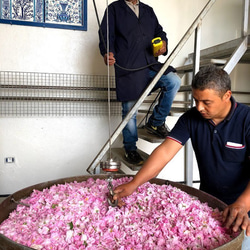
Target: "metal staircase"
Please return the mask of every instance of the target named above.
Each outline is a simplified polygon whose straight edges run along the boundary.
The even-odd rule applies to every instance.
[[[215,2],[217,0],[209,0],[201,12],[179,42],[166,61],[163,66],[134,106],[124,119],[118,126],[114,132],[87,169],[90,174],[97,174],[101,173],[100,162],[106,157],[111,145],[114,143],[133,114],[137,110],[142,113],[147,111],[139,109],[147,100],[149,94],[164,72],[178,54],[193,33],[195,34],[194,43],[194,52],[189,54],[185,65],[176,69],[178,74],[182,76],[188,73],[193,75],[197,73],[200,67],[211,63],[222,66],[229,74],[239,62],[250,63],[250,36],[246,34],[248,33],[249,0],[243,0],[244,11],[242,29],[242,37],[234,40],[202,50],[200,50],[201,30],[202,21]],[[193,181],[193,152],[190,141],[185,146],[185,183],[188,185],[192,185]],[[186,100],[181,103],[185,105],[180,108],[172,107],[171,112],[184,112],[194,105],[191,96],[191,86],[189,84],[185,86],[181,86],[179,92],[186,93]],[[112,157],[121,161],[126,165],[125,170],[126,174],[133,174],[140,168],[127,163],[124,158],[124,150],[121,148],[111,148]],[[138,126],[138,137],[151,143],[159,143],[164,140],[146,132],[141,122]],[[138,150],[145,160],[148,156],[145,152]]]

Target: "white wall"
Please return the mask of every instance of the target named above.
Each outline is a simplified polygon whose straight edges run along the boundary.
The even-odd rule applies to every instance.
[[[99,151],[108,138],[107,117],[87,117],[32,117],[0,118],[0,194],[8,194],[27,186],[44,181],[63,177],[86,174],[86,169]],[[99,53],[97,32],[98,28],[92,1],[88,1],[88,31],[78,31],[0,24],[0,71],[41,72],[99,75],[107,74],[107,70]],[[169,40],[169,51],[171,52],[207,1],[203,0],[160,0],[156,1],[144,0],[143,2],[152,5],[162,25],[167,32]],[[241,0],[221,0],[216,2],[214,8],[205,20],[202,29],[203,33],[202,48],[214,45],[241,36]],[[238,77],[242,77],[241,72],[246,74],[237,86],[237,90],[242,88],[246,91],[250,91],[248,82],[249,72],[249,66],[242,65],[233,72],[233,79],[238,81]],[[166,170],[166,178],[183,178],[183,154],[175,159],[174,164],[179,166],[174,170]],[[191,39],[172,64],[176,66],[182,64],[187,56],[192,50],[193,45]],[[95,0],[101,20],[105,8],[106,1]],[[15,156],[16,163],[11,164],[4,164],[4,157]],[[112,117],[112,130],[119,122],[121,117]]]
[[[53,117],[51,118],[8,118],[0,119],[0,149],[1,147],[0,156],[0,194],[6,194],[11,193],[18,189],[37,183],[49,180],[71,176],[87,174],[86,169],[90,164],[108,138],[108,134],[107,119],[95,117],[86,117],[82,118],[72,117]],[[4,163],[4,157],[15,157],[15,163]],[[113,124],[117,124],[118,119],[113,117],[112,129],[114,129]]]

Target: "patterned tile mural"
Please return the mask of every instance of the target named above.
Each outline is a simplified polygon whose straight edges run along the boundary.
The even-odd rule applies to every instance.
[[[82,1],[74,0],[65,1],[55,0],[46,0],[45,3],[45,17],[46,21],[50,22],[54,22],[69,23],[76,25],[81,25],[82,21]]]
[[[83,25],[83,0],[71,0],[67,1],[57,0],[0,0],[0,19],[17,20],[34,22],[53,23],[71,25]]]

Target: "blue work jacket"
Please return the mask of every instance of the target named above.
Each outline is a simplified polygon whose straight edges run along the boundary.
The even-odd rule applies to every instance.
[[[124,0],[118,0],[118,1],[111,3],[108,8],[109,46],[109,51],[114,53],[116,61],[115,67],[116,85],[116,89],[117,99],[124,102],[127,101],[137,100],[141,95],[150,82],[149,74],[149,70],[159,71],[162,66],[153,55],[152,50],[152,39],[156,37],[161,37],[162,40],[168,41],[166,34],[163,30],[152,8],[149,6],[140,2],[139,5],[139,19],[125,2]],[[99,33],[100,42],[99,45],[100,51],[103,56],[107,53],[107,10],[106,10],[100,26]],[[158,63],[154,65],[140,70],[132,71],[121,69],[119,66],[129,69],[137,69],[153,63]],[[170,66],[165,73],[176,70]]]

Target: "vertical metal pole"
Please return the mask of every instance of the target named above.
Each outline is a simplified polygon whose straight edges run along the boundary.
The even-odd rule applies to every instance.
[[[188,186],[192,186],[193,184],[193,150],[190,138],[186,143],[185,148],[185,181]],[[193,77],[199,71],[200,59],[200,53],[201,33],[201,24],[200,22],[197,26],[196,30],[195,28],[194,48],[193,67]],[[193,105],[193,99],[191,95],[191,108]]]
[[[201,24],[200,22],[197,26],[196,30],[195,31],[195,44],[194,48],[195,52],[194,57],[194,71],[195,69],[194,75],[199,71],[200,59],[200,53],[201,45],[200,47],[201,41]]]
[[[244,0],[243,3],[243,17],[242,32],[242,37],[246,36],[248,32],[248,25],[249,9],[249,0]]]
[[[247,36],[248,30],[248,26],[249,8],[249,0],[244,0],[243,3],[243,13],[242,32],[242,40],[241,44],[237,47],[229,59],[224,67],[224,70],[229,74],[230,74],[245,53],[247,49],[248,45],[248,34]]]

